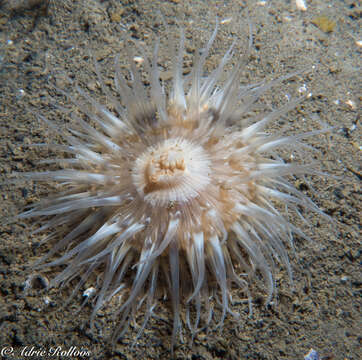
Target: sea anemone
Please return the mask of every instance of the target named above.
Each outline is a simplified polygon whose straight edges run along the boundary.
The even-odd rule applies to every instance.
[[[276,264],[283,264],[291,278],[291,267],[286,249],[293,248],[293,235],[306,236],[289,219],[289,214],[297,214],[303,219],[301,208],[323,214],[310,199],[290,183],[294,176],[318,173],[310,165],[299,162],[285,161],[277,154],[280,148],[302,155],[307,145],[301,140],[319,131],[295,135],[268,134],[265,127],[296,107],[306,96],[290,101],[278,110],[247,116],[261,94],[273,86],[296,75],[290,74],[266,84],[240,86],[240,65],[234,65],[224,82],[225,66],[233,56],[234,43],[211,73],[205,74],[205,63],[217,33],[217,26],[205,48],[196,51],[191,72],[183,75],[184,34],[181,29],[179,45],[174,54],[172,81],[160,82],[158,41],[150,61],[144,53],[141,72],[128,49],[131,60],[129,79],[122,74],[119,55],[115,61],[115,93],[104,83],[97,61],[94,66],[99,83],[111,107],[103,105],[73,82],[77,95],[57,89],[77,107],[72,113],[73,124],[68,133],[38,114],[63,140],[63,144],[45,145],[60,154],[53,162],[58,168],[47,171],[24,173],[25,179],[56,183],[57,194],[32,206],[18,217],[22,219],[40,217],[41,226],[36,232],[48,232],[47,241],[52,241],[53,247],[35,266],[39,269],[63,265],[61,272],[51,280],[50,287],[66,284],[79,277],[74,293],[96,276],[92,324],[98,311],[112,298],[119,297],[118,324],[113,341],[122,337],[140,308],[144,308],[144,319],[137,336],[141,335],[161,298],[170,297],[173,311],[173,345],[184,324],[193,335],[216,320],[220,326],[228,312],[237,316],[231,309],[231,290],[239,288],[251,299],[250,285],[256,278],[263,283],[269,303],[275,294],[275,280]],[[182,305],[186,314],[182,322],[180,315]],[[63,249],[63,256],[49,260]],[[144,73],[148,74],[148,81],[144,81]],[[221,310],[216,317],[215,307]]]

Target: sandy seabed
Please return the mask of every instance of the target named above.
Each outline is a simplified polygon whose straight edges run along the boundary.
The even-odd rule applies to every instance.
[[[265,307],[263,293],[255,292],[253,317],[249,317],[244,293],[235,292],[233,310],[240,313],[241,321],[238,325],[228,316],[222,330],[201,331],[191,344],[187,331],[175,350],[176,359],[301,359],[313,347],[322,359],[361,359],[361,308],[360,226],[361,134],[359,109],[361,97],[360,80],[361,33],[359,34],[361,10],[357,1],[317,0],[307,1],[307,11],[298,10],[294,1],[150,1],[82,0],[46,1],[20,1],[2,0],[0,4],[0,158],[1,219],[6,219],[16,214],[23,205],[32,203],[48,190],[45,185],[26,183],[17,186],[3,183],[12,172],[33,171],[42,153],[23,145],[46,142],[52,135],[34,115],[34,110],[62,125],[67,118],[58,114],[48,100],[55,94],[54,84],[62,89],[62,73],[74,77],[91,93],[98,88],[89,57],[89,49],[109,75],[107,58],[123,51],[122,35],[124,31],[149,49],[164,29],[159,10],[169,25],[170,36],[177,38],[179,30],[177,23],[184,25],[188,39],[185,60],[190,61],[199,41],[205,42],[214,28],[216,16],[221,22],[214,53],[207,64],[211,69],[235,37],[243,44],[247,39],[250,23],[253,27],[254,41],[241,82],[254,83],[265,79],[269,80],[301,69],[306,70],[296,79],[279,87],[275,93],[261,100],[273,107],[283,102],[300,87],[304,86],[314,95],[272,127],[275,132],[283,125],[283,121],[292,122],[295,132],[309,131],[322,123],[335,128],[331,134],[310,139],[311,144],[319,150],[314,156],[321,169],[333,176],[324,178],[312,177],[306,190],[322,210],[332,217],[331,223],[312,217],[313,229],[305,229],[313,239],[312,244],[296,238],[296,258],[291,254],[295,280],[293,292],[283,268],[277,276],[278,294],[272,305]],[[44,235],[30,235],[30,223],[3,223],[0,233],[0,350],[3,358],[17,358],[166,359],[171,356],[169,351],[172,320],[168,303],[159,305],[156,319],[152,319],[143,335],[132,349],[131,344],[136,331],[130,331],[113,349],[100,333],[112,330],[111,314],[116,310],[116,303],[109,304],[96,320],[96,330],[93,334],[89,328],[90,305],[77,312],[83,300],[81,291],[66,307],[59,310],[70,294],[70,289],[44,291],[45,281],[35,281],[33,289],[26,290],[26,281],[31,273],[26,267],[47,252],[47,245],[38,246]],[[316,18],[335,22],[330,32],[324,32]],[[52,268],[45,276],[52,278],[58,271]]]

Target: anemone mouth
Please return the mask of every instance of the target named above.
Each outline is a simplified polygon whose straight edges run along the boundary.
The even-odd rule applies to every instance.
[[[164,206],[174,202],[186,202],[196,197],[210,182],[210,164],[211,162],[207,153],[202,146],[196,144],[184,138],[178,137],[164,140],[155,145],[148,148],[141,156],[137,158],[132,174],[133,181],[138,193],[145,201],[153,206]]]

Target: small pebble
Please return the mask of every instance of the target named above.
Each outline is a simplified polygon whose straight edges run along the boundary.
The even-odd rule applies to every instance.
[[[19,100],[23,97],[24,97],[25,93],[26,92],[22,89],[18,89],[16,95],[16,99]]]
[[[36,275],[32,275],[27,278],[24,284],[24,290],[25,294],[29,289],[47,289],[49,286],[49,280],[44,275],[34,274]]]
[[[318,27],[318,28],[326,33],[332,33],[337,23],[326,16],[324,15],[320,15],[322,16],[315,17],[311,22]]]

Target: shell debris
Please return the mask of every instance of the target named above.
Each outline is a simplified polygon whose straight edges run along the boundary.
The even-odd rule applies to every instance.
[[[320,359],[319,355],[317,351],[313,349],[309,349],[311,350],[304,356],[304,360],[320,360]]]
[[[297,9],[301,11],[305,11],[307,10],[307,6],[305,0],[297,0],[295,1]]]

